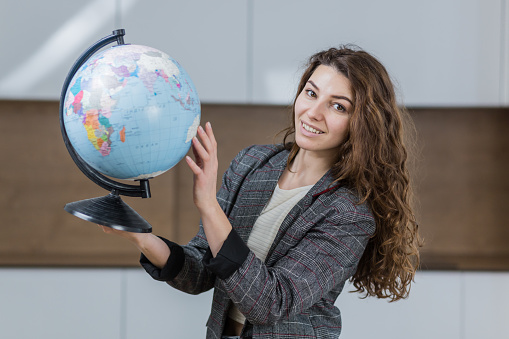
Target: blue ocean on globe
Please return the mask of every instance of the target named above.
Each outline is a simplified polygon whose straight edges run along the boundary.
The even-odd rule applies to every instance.
[[[138,45],[118,45],[95,54],[80,68],[71,81],[66,94],[64,104],[64,125],[71,144],[82,159],[89,165],[103,174],[118,179],[135,180],[152,178],[165,172],[177,164],[187,154],[200,122],[201,113],[199,99],[195,88],[187,72],[172,58],[163,52],[150,47]]]

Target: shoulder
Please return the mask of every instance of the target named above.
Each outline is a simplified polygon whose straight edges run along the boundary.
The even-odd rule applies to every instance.
[[[285,167],[288,156],[288,152],[281,145],[252,145],[240,151],[231,162],[230,165],[223,176],[223,181],[230,191],[236,187],[240,187],[250,177],[256,173],[261,172],[269,173],[270,172],[282,171]],[[269,170],[261,169],[266,167],[271,169]]]
[[[261,161],[272,158],[274,156],[282,152],[287,152],[282,145],[277,145],[271,144],[273,145],[253,145],[246,148],[239,152],[239,153],[242,157],[247,156],[257,160]]]
[[[316,199],[310,207],[320,214],[326,217],[327,220],[335,224],[354,223],[365,223],[366,233],[373,234],[375,230],[375,219],[367,201],[361,202],[357,195],[352,191],[344,186],[340,186],[335,189],[331,189],[316,197]]]
[[[252,145],[240,151],[231,163],[231,167],[238,168],[243,168],[247,170],[251,170],[257,168],[265,166],[268,163],[277,159],[284,160],[286,161],[288,151],[286,151],[282,145]]]

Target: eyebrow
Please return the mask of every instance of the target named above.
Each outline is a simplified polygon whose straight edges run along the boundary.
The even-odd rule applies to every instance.
[[[331,97],[338,99],[342,99],[348,101],[353,107],[353,103],[348,97],[344,96],[338,96],[334,95]],[[308,84],[309,83],[315,88],[318,90],[319,90],[319,88],[312,80],[308,80]]]

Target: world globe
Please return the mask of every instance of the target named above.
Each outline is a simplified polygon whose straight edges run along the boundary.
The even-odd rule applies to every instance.
[[[102,174],[118,179],[137,180],[156,177],[176,165],[187,154],[200,122],[200,102],[195,88],[189,76],[179,63],[163,52],[147,46],[123,44],[101,51],[91,56],[78,70],[68,86],[63,105],[63,122],[70,142],[83,161]]]
[[[152,231],[151,225],[133,209],[121,199],[121,195],[132,197],[151,198],[149,180],[169,170],[181,160],[188,151],[199,126],[201,115],[199,98],[190,77],[178,62],[163,52],[150,47],[124,43],[125,29],[119,29],[99,40],[83,52],[71,68],[62,87],[59,110],[60,126],[65,145],[77,167],[94,183],[109,191],[109,195],[67,203],[64,210],[84,220],[123,231],[147,233]],[[138,185],[121,182],[115,179],[136,180]],[[104,50],[107,45],[115,42],[119,44]]]

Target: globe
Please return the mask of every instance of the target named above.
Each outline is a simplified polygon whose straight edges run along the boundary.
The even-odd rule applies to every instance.
[[[69,84],[63,103],[63,123],[70,142],[83,161],[102,174],[118,179],[133,180],[147,179],[160,175],[178,163],[187,154],[200,122],[200,102],[195,88],[189,76],[179,63],[163,52],[147,46],[122,44],[101,51],[91,56],[78,70]]]

